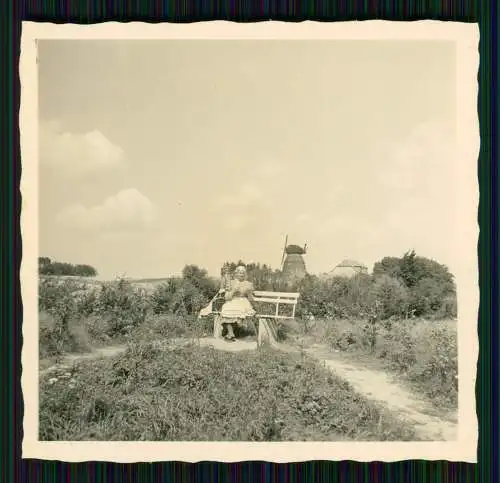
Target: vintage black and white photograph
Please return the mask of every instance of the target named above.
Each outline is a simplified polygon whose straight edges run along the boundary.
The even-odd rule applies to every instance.
[[[475,192],[463,193],[464,172],[475,175],[477,154],[472,144],[465,169],[461,140],[457,43],[448,39],[388,38],[84,38],[45,38],[36,40],[37,138],[36,155],[38,232],[36,240],[38,387],[37,439],[41,442],[454,442],[459,440],[462,351],[470,350],[459,343],[459,323],[475,328],[477,320],[462,320],[461,291],[469,291],[470,283],[461,287],[459,273],[475,273],[476,252],[463,254],[477,243]],[[474,91],[467,93],[469,104],[475,105]],[[469,71],[473,86],[478,72]]]

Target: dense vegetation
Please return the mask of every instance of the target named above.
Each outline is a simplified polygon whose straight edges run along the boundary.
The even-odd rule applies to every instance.
[[[265,265],[253,264],[247,265],[248,276],[258,290],[295,290],[301,293],[297,315],[302,316],[312,315],[316,318],[390,319],[427,318],[437,319],[456,318],[457,311],[456,289],[453,276],[445,266],[427,258],[419,256],[412,250],[399,257],[385,257],[374,265],[373,275],[360,274],[351,278],[308,275],[301,281],[291,286],[286,285],[280,276],[280,272]],[[237,263],[228,263],[229,268],[234,269]]]
[[[410,252],[399,258],[385,258],[375,266],[373,275],[361,274],[351,278],[340,277],[326,278],[308,276],[292,289],[300,290],[301,295],[297,311],[297,316],[306,322],[312,317],[322,320],[349,320],[353,322],[364,324],[373,344],[375,331],[395,320],[410,320],[415,318],[436,319],[448,319],[456,317],[456,294],[452,276],[444,266]],[[67,279],[62,283],[56,278],[41,278],[39,290],[39,310],[52,318],[51,329],[42,328],[41,339],[56,337],[61,345],[63,340],[71,340],[71,327],[85,325],[91,338],[95,336],[105,340],[128,335],[153,317],[169,316],[169,320],[182,320],[181,325],[188,329],[194,326],[198,311],[209,301],[219,288],[219,281],[209,277],[206,271],[194,265],[188,265],[184,269],[181,277],[171,278],[147,291],[126,280],[121,280],[88,286],[82,281]],[[247,266],[249,277],[258,289],[283,289],[278,272],[265,265],[251,264]]]
[[[351,278],[308,275],[293,286],[285,284],[279,272],[268,266],[253,263],[247,265],[248,276],[257,290],[297,291],[301,293],[297,313],[298,317],[309,317],[333,319],[340,318],[368,319],[375,318],[380,320],[418,318],[436,319],[455,318],[457,314],[456,290],[453,276],[445,266],[426,258],[418,256],[412,250],[400,258],[387,257],[376,263],[372,275],[360,274]],[[188,265],[183,270],[181,277],[173,277],[156,287],[147,303],[155,314],[167,313],[179,315],[194,315],[209,301],[219,288],[219,281],[208,276],[207,271],[194,265]],[[97,271],[88,265],[73,265],[65,263],[52,262],[47,258],[40,258],[40,274],[93,276]],[[226,266],[233,270],[238,263],[227,261]],[[110,284],[104,284],[102,290],[107,293],[112,289]],[[88,299],[87,307],[94,305]]]

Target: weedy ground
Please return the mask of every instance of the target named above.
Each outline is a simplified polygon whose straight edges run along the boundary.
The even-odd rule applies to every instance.
[[[56,440],[191,441],[195,440],[218,441],[408,441],[417,439],[412,427],[358,394],[346,382],[302,355],[277,353],[269,349],[239,353],[227,353],[194,345],[161,350],[148,343],[133,343],[126,352],[111,359],[81,361],[59,373],[52,373],[41,379],[40,404],[40,440]]]
[[[458,402],[458,362],[457,339],[457,321],[453,320],[434,321],[420,320],[406,320],[378,323],[374,328],[362,321],[350,320],[319,320],[319,321],[296,323],[289,327],[285,334],[289,340],[307,347],[318,343],[326,346],[330,349],[339,352],[352,361],[394,373],[420,393],[425,395],[436,407],[456,409]]]

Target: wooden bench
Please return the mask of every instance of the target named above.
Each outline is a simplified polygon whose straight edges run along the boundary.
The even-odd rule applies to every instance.
[[[259,291],[254,291],[254,302],[275,304],[275,310],[274,314],[257,313],[257,317],[262,318],[266,318],[278,320],[279,319],[288,319],[290,320],[295,318],[295,312],[300,294],[298,293],[281,292]],[[284,315],[279,313],[280,305],[285,305],[292,306],[292,315]]]
[[[253,304],[256,310],[256,316],[259,320],[258,335],[258,345],[262,345],[266,341],[272,345],[277,345],[277,321],[282,320],[294,320],[296,308],[300,294],[298,293],[263,291],[255,291],[254,294]],[[212,300],[209,305],[200,312],[200,317],[215,314],[214,325],[214,337],[220,338],[222,334],[222,325],[220,315],[220,310],[214,309],[214,304],[224,299],[224,292],[220,291]],[[260,305],[263,304],[269,308],[269,304],[276,306],[270,312],[261,310]],[[279,308],[285,306],[291,307],[291,314],[284,314]]]

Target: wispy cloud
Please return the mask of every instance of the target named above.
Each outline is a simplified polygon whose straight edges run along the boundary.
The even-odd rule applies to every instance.
[[[103,170],[112,169],[122,165],[124,153],[121,147],[114,144],[103,134],[97,130],[84,133],[73,133],[63,130],[60,123],[56,121],[50,121],[40,123],[40,163],[53,168],[70,176],[80,176]]]
[[[102,204],[89,207],[79,204],[70,205],[61,211],[56,217],[56,221],[64,226],[82,231],[114,232],[131,230],[144,229],[152,227],[157,219],[157,211],[155,205],[137,189],[132,188],[121,191],[115,195],[111,196],[104,200]]]

